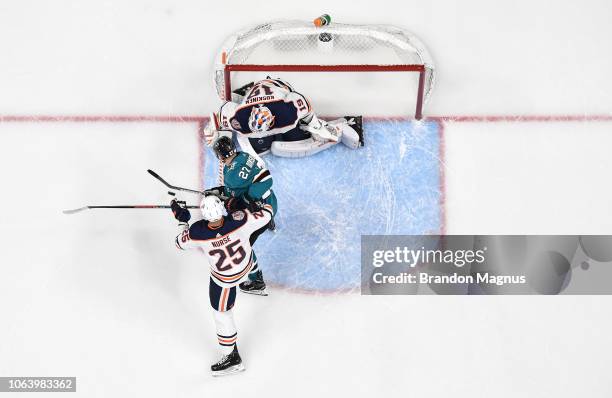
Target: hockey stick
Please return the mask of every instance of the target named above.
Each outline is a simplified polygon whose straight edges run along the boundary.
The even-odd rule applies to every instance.
[[[229,198],[216,190],[212,189],[211,190],[199,191],[177,186],[171,185],[155,172],[150,169],[146,171],[155,178],[161,182],[168,188],[178,191],[182,191],[186,192],[195,193],[206,196],[209,195],[214,195],[224,201]],[[275,231],[276,229],[274,218],[272,217],[269,228],[271,231]],[[174,193],[168,192],[172,196],[174,196]],[[78,212],[82,209],[77,209]]]
[[[229,199],[221,193],[216,190],[210,190],[200,191],[182,187],[172,185],[165,180],[155,172],[148,168],[147,172],[151,175],[158,180],[168,188],[178,191],[180,191],[192,193],[206,196],[209,195],[213,195],[217,196],[222,200]]]
[[[168,205],[113,205],[107,206],[101,205],[103,206],[85,206],[80,208],[65,210],[61,211],[65,214],[73,214],[87,210],[94,209],[168,209],[172,208]],[[198,209],[199,206],[188,205],[190,206],[185,206],[185,208],[190,209]]]
[[[193,193],[202,195],[206,195],[207,193],[206,191],[202,191],[194,190],[187,188],[175,186],[170,184],[166,181],[160,176],[157,173],[150,169],[148,169],[147,172],[167,187],[174,190]]]

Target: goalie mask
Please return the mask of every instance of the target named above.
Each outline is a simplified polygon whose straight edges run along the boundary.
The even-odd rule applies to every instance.
[[[256,133],[261,133],[265,132],[269,130],[273,127],[275,118],[270,110],[266,107],[262,105],[258,105],[260,106],[253,107],[248,122],[251,132]]]

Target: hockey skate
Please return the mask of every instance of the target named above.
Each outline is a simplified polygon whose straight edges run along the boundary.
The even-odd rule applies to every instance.
[[[348,124],[356,131],[359,137],[359,140],[360,146],[364,146],[363,122],[363,120],[362,116],[344,116],[344,119],[346,119]]]
[[[255,273],[256,279],[252,280],[250,278],[246,281],[239,284],[240,290],[245,293],[263,296],[269,296],[266,290],[266,286],[261,270],[260,270]]]
[[[276,225],[273,217],[268,224],[267,229],[273,232],[277,231],[276,230]]]
[[[223,356],[221,360],[215,364],[211,365],[212,376],[216,377],[219,376],[225,376],[244,371],[245,369],[240,356],[237,349],[236,344],[230,354]]]

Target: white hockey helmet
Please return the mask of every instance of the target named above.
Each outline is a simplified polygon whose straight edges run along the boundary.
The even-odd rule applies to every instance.
[[[224,206],[220,199],[216,196],[212,195],[208,195],[203,198],[201,202],[200,207],[204,219],[212,222],[220,220],[224,215],[225,211]]]
[[[275,117],[270,110],[270,109],[262,105],[260,105],[252,108],[251,114],[250,114],[248,122],[249,128],[253,133],[262,133],[267,131],[271,129],[274,125]]]

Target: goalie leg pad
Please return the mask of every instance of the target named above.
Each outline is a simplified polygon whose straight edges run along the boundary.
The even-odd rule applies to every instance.
[[[305,139],[307,140],[284,142],[286,141],[276,141],[272,143],[271,151],[275,156],[292,158],[309,156],[318,153],[338,143],[335,141],[319,141],[312,138]]]
[[[304,140],[311,137],[311,134],[306,131],[305,131],[298,127],[295,128],[290,130],[284,133],[277,135],[279,141],[299,141]]]

